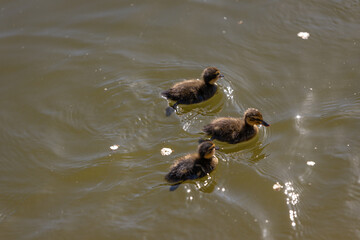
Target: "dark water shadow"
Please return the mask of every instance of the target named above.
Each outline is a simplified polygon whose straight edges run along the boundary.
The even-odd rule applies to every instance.
[[[182,187],[187,184],[191,184],[195,185],[196,189],[197,189],[202,192],[206,193],[210,193],[214,191],[217,184],[217,182],[214,176],[214,174],[216,170],[215,170],[210,174],[212,175],[208,175],[200,179],[192,180],[187,180],[183,182],[173,184],[169,183],[162,183],[152,187],[153,188],[163,187],[164,186],[169,187],[169,191],[172,192],[176,191],[178,188]]]

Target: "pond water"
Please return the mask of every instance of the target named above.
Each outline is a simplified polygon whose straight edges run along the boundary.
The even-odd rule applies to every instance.
[[[360,239],[360,138],[360,1],[279,1],[275,0],[241,1],[190,0],[186,1],[107,1],[101,2],[77,1],[13,0],[2,2],[0,9],[0,102],[1,106],[0,117],[0,239],[7,239],[286,239]],[[175,158],[196,151],[198,139],[204,136],[200,128],[215,118],[224,116],[241,117],[249,106],[259,109],[270,128],[261,127],[259,136],[246,143],[232,145],[216,142],[221,148],[216,154],[219,159],[218,168],[207,177],[182,184],[176,191],[170,192],[164,177]],[[218,92],[211,100],[196,105],[179,107],[178,113],[166,118],[165,112],[168,102],[160,96],[160,92],[185,79],[198,78],[206,66],[215,66],[226,76],[218,82]],[[172,154],[161,156],[161,148],[172,148]],[[310,33],[306,40],[297,35],[301,32]],[[283,187],[275,191],[272,187],[278,182]]]

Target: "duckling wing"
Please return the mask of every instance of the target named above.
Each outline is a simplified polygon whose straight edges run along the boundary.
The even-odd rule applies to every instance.
[[[205,126],[204,125],[203,131],[208,134],[211,135],[218,132],[226,132],[233,131],[233,129],[235,129],[238,124],[238,123],[237,119],[231,118],[218,118],[214,120],[209,124]]]
[[[234,118],[218,118],[213,121],[209,124],[205,126],[204,126],[203,130],[207,135],[211,135],[213,139],[217,139],[221,141],[232,142],[237,135],[241,127],[241,120]]]
[[[203,162],[200,164],[195,164],[194,169],[194,179],[197,178],[201,178],[205,176],[209,173],[213,171],[216,165],[214,166],[211,161],[209,162]]]
[[[187,88],[192,88],[190,87],[199,88],[202,84],[203,86],[203,82],[199,80],[195,79],[190,79],[192,80],[186,80],[175,84],[172,88],[178,88],[176,89]]]
[[[167,181],[172,183],[184,181],[193,177],[193,174],[194,162],[192,158],[192,155],[188,155],[178,160],[171,166],[171,168],[169,172],[165,177]]]
[[[196,102],[199,91],[203,83],[199,80],[187,80],[176,84],[171,88],[170,89],[163,92],[162,93],[163,96],[174,101],[179,101],[180,104],[190,104]]]

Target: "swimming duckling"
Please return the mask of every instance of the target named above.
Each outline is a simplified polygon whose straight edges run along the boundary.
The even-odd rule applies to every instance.
[[[176,108],[178,104],[192,104],[199,103],[208,99],[212,97],[216,93],[217,87],[215,83],[219,78],[224,77],[216,67],[209,67],[203,70],[201,77],[201,80],[196,79],[188,80],[183,81],[174,85],[169,89],[161,93],[161,95],[168,99],[175,101],[174,105],[166,109],[166,116],[170,116],[171,114]]]
[[[170,168],[170,172],[164,178],[170,183],[175,183],[174,187],[177,186],[184,181],[190,179],[195,179],[200,178],[205,176],[209,173],[214,170],[218,163],[218,159],[215,155],[215,149],[217,149],[212,141],[207,140],[203,141],[199,144],[197,153],[189,154],[180,158],[176,160]],[[173,188],[174,191],[177,187]],[[172,188],[169,189],[172,190]]]
[[[220,141],[227,142],[233,144],[249,140],[255,136],[258,132],[258,127],[255,125],[262,125],[266,127],[271,126],[264,121],[261,113],[257,109],[253,108],[250,108],[245,111],[243,118],[232,118],[228,117],[218,118],[214,120],[208,125],[204,126],[203,131],[208,135],[212,135],[211,140],[216,139]]]

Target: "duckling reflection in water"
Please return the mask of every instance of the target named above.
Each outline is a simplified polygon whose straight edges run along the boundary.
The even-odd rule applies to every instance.
[[[220,141],[227,142],[231,144],[234,144],[249,140],[256,136],[258,132],[258,127],[255,125],[262,125],[266,127],[271,126],[264,121],[261,113],[257,109],[253,108],[250,108],[245,111],[243,118],[234,118],[226,117],[218,118],[214,120],[208,125],[204,126],[203,131],[208,135],[212,136],[210,140],[216,139]]]
[[[170,168],[170,170],[164,178],[170,183],[175,183],[170,189],[171,191],[176,190],[179,185],[184,181],[192,179],[202,178],[214,170],[218,163],[218,159],[215,155],[215,149],[217,149],[212,141],[206,140],[202,140],[198,147],[198,152],[184,156],[176,160]]]
[[[201,80],[196,79],[188,80],[183,81],[174,85],[169,89],[161,93],[162,96],[175,102],[175,104],[167,108],[166,109],[166,116],[170,116],[173,111],[175,111],[178,104],[192,104],[199,103],[208,99],[212,97],[216,93],[217,89],[216,82],[219,78],[224,77],[217,68],[213,67],[209,67],[203,70],[201,77]]]

